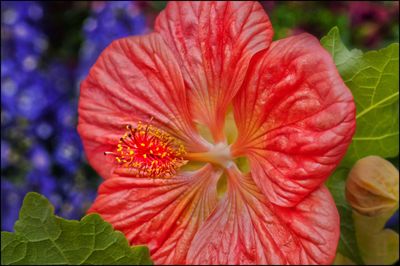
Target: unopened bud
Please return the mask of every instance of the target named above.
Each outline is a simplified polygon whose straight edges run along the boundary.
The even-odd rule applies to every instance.
[[[377,156],[368,156],[357,161],[350,172],[346,184],[346,196],[347,200],[352,207],[362,215],[373,216],[379,215],[391,210],[398,205],[399,197],[399,172],[389,161]]]

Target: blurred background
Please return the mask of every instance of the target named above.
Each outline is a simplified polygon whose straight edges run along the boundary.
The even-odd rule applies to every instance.
[[[71,1],[39,2],[15,2],[1,1],[1,230],[12,231],[24,196],[29,191],[36,191],[46,196],[54,204],[56,213],[62,217],[70,219],[80,219],[92,202],[101,179],[87,164],[80,139],[76,131],[79,85],[102,50],[115,39],[131,35],[144,34],[152,30],[155,17],[164,7],[167,2],[104,2]],[[375,2],[369,1],[357,2],[324,1],[318,2],[293,2],[261,1],[272,22],[276,39],[306,31],[321,39],[335,24],[339,27],[343,40],[348,47],[365,50],[382,48],[393,42],[399,42],[399,2],[389,1]],[[387,226],[398,228],[398,212]]]

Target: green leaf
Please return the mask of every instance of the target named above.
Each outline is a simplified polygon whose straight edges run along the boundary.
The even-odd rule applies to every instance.
[[[1,232],[1,265],[18,264],[34,264],[38,265],[43,264],[51,265],[62,264],[76,265],[85,264],[112,264],[137,265],[152,264],[149,254],[148,248],[144,246],[138,246],[130,247],[127,240],[122,233],[118,231],[114,231],[111,225],[103,220],[99,215],[93,214],[86,216],[80,221],[68,220],[63,219],[54,215],[54,209],[46,198],[34,192],[29,192],[25,198],[20,212],[19,219],[14,225],[15,233],[5,232]]]
[[[325,184],[330,191],[334,199],[339,212],[340,218],[340,238],[338,248],[338,252],[355,262],[357,264],[364,264],[360,254],[357,243],[354,224],[352,217],[352,208],[348,204],[346,200],[345,193],[345,182],[350,169],[342,167],[337,169],[334,173],[328,180]]]
[[[327,35],[321,39],[322,45],[329,51],[333,58],[340,74],[346,84],[352,91],[356,105],[357,115],[356,113],[357,124],[356,133],[344,159],[341,164],[349,167],[357,160],[369,155],[377,155],[385,158],[398,156],[399,150],[399,58],[399,47],[398,43],[392,44],[385,48],[375,51],[370,51],[364,54],[359,50],[348,50],[341,41],[338,28],[334,27]]]
[[[340,256],[344,256],[358,264],[362,263],[356,232],[351,207],[347,204],[345,196],[345,181],[350,168],[357,160],[369,155],[377,155],[383,157],[393,157],[398,156],[399,142],[398,138],[399,130],[399,111],[398,44],[393,44],[381,50],[364,53],[358,49],[348,50],[342,42],[340,37],[338,28],[334,27],[326,36],[321,39],[321,43],[332,56],[340,74],[346,84],[352,92],[356,105],[356,118],[357,126],[355,134],[344,159],[342,160],[341,167],[336,170],[326,183],[336,202],[341,218],[341,234],[338,249]],[[344,261],[339,257],[335,262]]]

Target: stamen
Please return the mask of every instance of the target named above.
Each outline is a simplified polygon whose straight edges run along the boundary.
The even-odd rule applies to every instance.
[[[179,141],[163,131],[149,124],[145,125],[140,122],[138,122],[136,129],[129,125],[126,126],[127,131],[120,139],[117,145],[115,152],[104,152],[105,155],[110,155],[115,157],[115,161],[122,167],[132,169],[137,177],[151,177],[155,178],[159,177],[168,178],[173,176],[178,171],[176,170],[187,162],[183,157],[186,153],[184,146]]]
[[[212,163],[223,167],[227,167],[233,163],[232,160],[231,152],[230,151],[230,147],[223,143],[219,143],[215,145],[207,152],[193,153],[188,153],[184,155],[184,158],[191,161],[206,162]]]

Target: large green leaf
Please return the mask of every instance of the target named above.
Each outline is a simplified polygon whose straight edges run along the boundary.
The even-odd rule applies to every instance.
[[[356,113],[357,126],[355,135],[342,164],[350,167],[355,161],[369,155],[377,155],[385,158],[398,156],[399,150],[399,48],[398,43],[391,44],[387,47],[377,51],[370,51],[364,54],[359,50],[353,50],[349,51],[343,44],[340,38],[338,28],[334,27],[321,41],[322,45],[331,53],[340,74],[346,84],[352,92],[356,105],[357,115]]]
[[[68,220],[63,219],[54,215],[54,209],[46,198],[36,193],[31,192],[26,195],[21,209],[19,219],[14,225],[15,233],[5,232],[1,232],[1,265],[18,264],[34,264],[38,265],[43,264],[51,265],[62,264],[76,265],[85,264],[114,264],[135,265],[152,264],[149,254],[148,248],[144,246],[138,246],[130,247],[127,240],[122,233],[118,231],[114,231],[111,225],[103,220],[99,215],[93,214],[86,216],[80,221]]]
[[[342,78],[353,94],[357,111],[356,118],[357,126],[355,134],[340,168],[336,170],[326,183],[336,202],[341,218],[341,234],[338,248],[338,252],[347,257],[358,264],[362,262],[356,238],[355,229],[351,207],[347,204],[344,193],[345,189],[345,182],[349,169],[357,160],[369,155],[378,155],[382,157],[393,157],[398,155],[399,143],[398,137],[399,131],[399,113],[398,44],[394,44],[378,51],[371,51],[363,54],[360,50],[353,49],[349,51],[341,41],[338,28],[334,27],[326,36],[321,39],[321,43],[331,54]]]
[[[336,170],[326,183],[326,185],[332,194],[339,212],[341,224],[340,225],[340,239],[338,247],[338,252],[347,257],[353,261],[358,264],[363,264],[363,261],[360,255],[359,249],[357,243],[355,230],[354,223],[352,217],[352,208],[348,204],[346,200],[345,193],[345,183],[350,169],[342,167]]]

